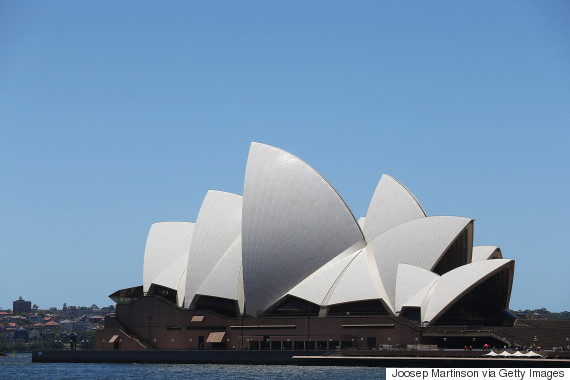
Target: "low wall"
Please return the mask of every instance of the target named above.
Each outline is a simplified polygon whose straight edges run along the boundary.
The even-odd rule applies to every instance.
[[[33,351],[32,356],[32,362],[80,362],[85,363],[89,362],[106,363],[173,363],[230,364],[294,364],[292,357],[307,355],[307,351],[244,351],[186,350],[161,350],[129,351],[87,351],[51,350],[49,351]],[[326,351],[311,351],[311,355],[326,355]]]
[[[34,351],[32,355],[32,362],[78,362],[87,363],[91,362],[100,363],[178,363],[201,364],[259,364],[327,366],[360,366],[383,367],[416,367],[439,368],[495,368],[499,367],[510,368],[519,368],[523,367],[542,368],[570,367],[570,360],[566,359],[482,358],[426,357],[358,356],[343,356],[323,351],[189,351],[177,350],[171,351],[165,350],[143,351],[72,351],[57,350],[53,351]]]

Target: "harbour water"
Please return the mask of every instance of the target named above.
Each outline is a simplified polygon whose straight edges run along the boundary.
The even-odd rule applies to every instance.
[[[385,368],[369,367],[327,367],[260,365],[179,364],[116,364],[94,363],[32,363],[31,354],[18,354],[14,356],[0,357],[0,376],[1,380],[22,379],[109,379],[126,379],[161,380],[165,379],[236,380],[246,380],[253,379],[258,380],[275,379],[282,380],[305,379],[318,380],[347,379],[363,379],[385,380]]]

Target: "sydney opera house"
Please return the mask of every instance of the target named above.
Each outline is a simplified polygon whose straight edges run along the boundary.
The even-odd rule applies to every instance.
[[[508,310],[514,271],[514,259],[505,259],[497,246],[473,246],[474,219],[453,216],[428,216],[413,194],[397,180],[387,175],[381,176],[365,216],[357,220],[336,190],[315,170],[299,158],[278,148],[252,142],[249,153],[242,195],[212,190],[205,195],[196,222],[164,222],[151,225],[144,255],[142,286],[119,290],[110,296],[117,304],[115,316],[107,318],[105,326],[97,335],[97,349],[258,349],[271,350],[346,347],[356,348],[418,344],[461,345],[471,342],[503,343],[495,327],[512,326],[515,318]],[[462,334],[443,335],[454,327]]]

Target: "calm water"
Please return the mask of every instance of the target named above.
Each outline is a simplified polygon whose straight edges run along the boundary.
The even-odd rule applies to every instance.
[[[329,367],[265,366],[233,365],[164,364],[107,364],[45,363],[32,363],[30,354],[19,354],[14,357],[0,357],[0,380],[15,379],[136,379],[150,380],[157,379],[223,379],[239,380],[248,379],[283,379],[292,380],[303,379],[320,380],[349,379],[366,379],[385,380],[385,368]]]

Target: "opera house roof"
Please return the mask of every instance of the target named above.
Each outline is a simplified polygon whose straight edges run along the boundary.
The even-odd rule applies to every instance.
[[[336,190],[315,170],[296,156],[277,148],[254,142],[250,147],[242,196],[220,191],[208,191],[201,206],[196,222],[172,222],[156,223],[151,226],[145,249],[142,290],[144,294],[164,295],[181,308],[208,309],[232,315],[341,315],[345,313],[386,313],[400,315],[425,325],[465,318],[499,318],[508,308],[514,270],[514,260],[503,258],[499,248],[492,246],[473,247],[474,219],[451,216],[428,216],[414,195],[401,183],[386,174],[381,177],[371,200],[366,216],[357,220]]]

